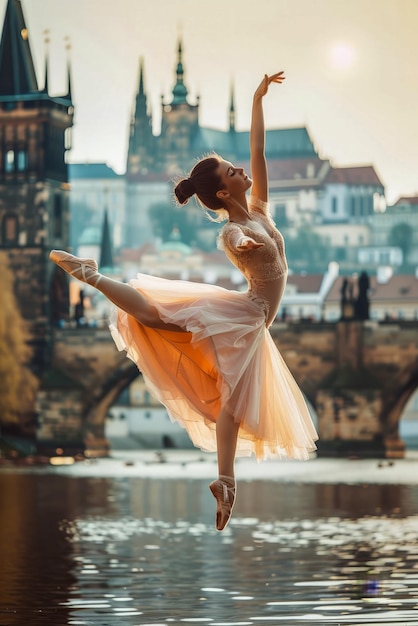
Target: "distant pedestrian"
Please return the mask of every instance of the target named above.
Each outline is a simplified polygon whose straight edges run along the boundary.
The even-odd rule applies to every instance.
[[[359,277],[358,282],[358,292],[356,302],[356,318],[360,320],[369,320],[369,297],[370,281],[367,272],[362,271]]]
[[[270,76],[265,75],[254,94],[250,138],[250,162],[252,179],[240,168],[214,154],[197,162],[189,176],[179,181],[174,189],[178,202],[184,204],[195,194],[202,205],[217,215],[217,221],[227,220],[219,234],[219,245],[248,281],[248,291],[239,292],[212,285],[164,279],[141,274],[128,285],[115,281],[100,274],[95,261],[75,257],[65,252],[51,251],[51,259],[70,274],[96,287],[117,306],[117,316],[112,331],[118,348],[124,348],[137,365],[150,389],[166,407],[172,419],[186,428],[194,444],[206,451],[217,451],[219,478],[210,484],[210,488],[217,501],[216,528],[221,531],[228,524],[235,499],[234,459],[238,455],[254,455],[259,459],[276,456],[304,459],[314,450],[317,436],[302,394],[277,349],[268,330],[276,315],[287,280],[287,265],[283,238],[269,215],[267,168],[265,158],[265,134],[262,101],[272,83],[282,83],[284,75],[280,72]],[[247,202],[246,192],[252,187],[251,195]]]

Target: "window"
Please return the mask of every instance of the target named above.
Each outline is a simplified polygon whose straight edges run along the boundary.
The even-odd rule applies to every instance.
[[[315,175],[315,165],[312,163],[308,163],[307,166],[307,178],[313,178]]]
[[[17,154],[17,169],[20,173],[27,170],[28,162],[28,156],[26,151],[24,150],[19,150]]]
[[[334,196],[331,199],[331,211],[334,215],[335,214],[338,212],[338,198]]]
[[[15,154],[14,150],[8,150],[6,153],[5,168],[5,172],[9,173],[13,172],[15,168]]]
[[[279,227],[282,226],[286,226],[288,222],[287,223],[286,205],[284,204],[276,204],[275,207],[275,219]]]
[[[12,214],[6,214],[3,219],[2,228],[2,239],[3,245],[12,245],[17,243],[18,239],[18,219],[16,215]]]
[[[62,203],[62,199],[61,195],[57,194],[54,197],[53,220],[53,236],[57,238],[62,238],[63,228]]]
[[[65,150],[71,150],[72,146],[72,130],[71,128],[67,128],[65,131],[64,138],[64,146]]]

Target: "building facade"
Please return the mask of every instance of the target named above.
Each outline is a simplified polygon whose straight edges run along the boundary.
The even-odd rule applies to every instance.
[[[385,212],[381,213],[377,213],[373,216],[371,224],[372,228],[372,236],[371,241],[374,247],[379,249],[384,248],[397,248],[398,254],[397,260],[398,264],[413,267],[418,267],[418,196],[413,196],[409,197],[402,197],[392,206],[388,206]]]
[[[100,237],[105,210],[107,211],[112,234],[112,243],[116,251],[122,247],[125,227],[125,210],[126,200],[125,177],[116,173],[111,167],[104,163],[75,163],[69,165],[69,178],[71,187],[70,202],[71,219],[70,236],[70,244],[76,255],[83,238],[91,238],[91,229],[96,230]],[[86,229],[90,229],[90,234],[86,233]]]

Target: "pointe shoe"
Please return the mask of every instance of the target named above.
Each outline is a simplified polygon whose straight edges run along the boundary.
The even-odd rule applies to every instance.
[[[96,287],[102,276],[98,272],[98,266],[95,260],[80,258],[64,251],[56,250],[52,250],[49,256],[50,260],[56,264],[69,274],[81,281]]]
[[[231,486],[223,480],[219,479],[212,482],[209,486],[210,489],[217,502],[216,519],[216,527],[218,531],[222,531],[226,527],[230,520],[235,499],[235,485]]]

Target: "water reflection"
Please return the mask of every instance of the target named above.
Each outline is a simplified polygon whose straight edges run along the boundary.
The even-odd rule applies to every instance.
[[[417,624],[418,597],[418,488],[393,485],[356,486],[342,485],[300,485],[258,481],[241,483],[234,519],[225,533],[219,534],[213,529],[214,503],[205,482],[131,478],[111,479],[74,478],[52,475],[17,475],[0,473],[0,552],[2,556],[0,595],[0,624],[9,626],[83,624],[136,626],[208,623],[212,626],[279,624]]]

